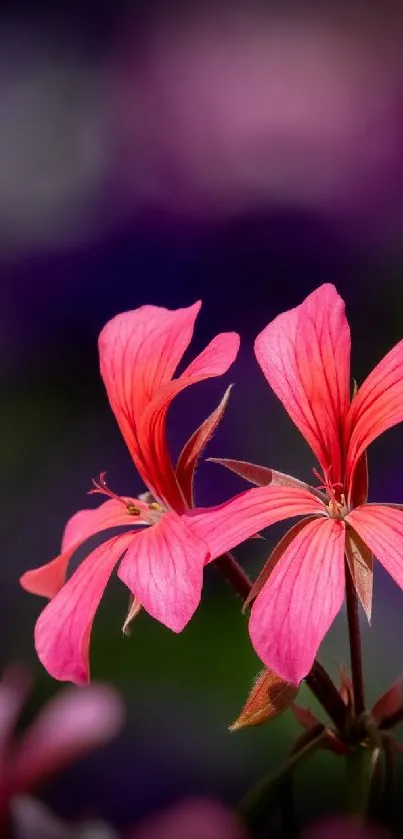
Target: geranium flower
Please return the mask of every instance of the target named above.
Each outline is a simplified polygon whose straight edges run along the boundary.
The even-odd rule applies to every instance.
[[[366,450],[369,444],[384,431],[403,419],[403,341],[399,342],[376,367],[350,399],[350,333],[343,302],[333,285],[325,284],[309,295],[301,305],[275,318],[258,336],[255,343],[256,356],[266,378],[315,454],[321,470],[319,488],[314,488],[290,476],[248,463],[226,460],[219,461],[252,482],[265,485],[246,491],[209,514],[208,535],[211,551],[225,552],[268,525],[295,516],[305,517],[292,527],[276,547],[252,590],[249,602],[253,600],[249,628],[253,645],[265,665],[287,681],[297,684],[310,670],[319,645],[342,605],[345,591],[345,555],[360,598],[369,617],[372,597],[372,553],[376,556],[399,586],[403,589],[403,511],[396,505],[367,504]],[[197,513],[193,519],[194,534],[207,539],[206,521]]]
[[[21,579],[22,586],[30,592],[52,598],[36,622],[35,637],[37,653],[44,666],[54,678],[81,683],[88,681],[88,658],[89,640],[94,616],[112,571],[124,554],[117,574],[135,596],[128,620],[142,606],[155,618],[176,632],[182,631],[200,602],[204,564],[212,557],[206,541],[195,536],[183,515],[193,504],[193,477],[198,457],[220,420],[227,404],[229,388],[220,404],[191,437],[182,450],[175,469],[171,461],[166,438],[166,415],[173,398],[188,386],[226,372],[238,354],[239,338],[234,332],[217,335],[177,378],[172,377],[192,337],[194,325],[201,303],[174,311],[154,306],[146,306],[117,316],[104,327],[99,338],[100,367],[110,404],[134,462],[149,492],[138,498],[117,495],[107,488],[104,472],[92,490],[109,497],[98,509],[81,510],[68,521],[63,537],[61,553],[48,564],[25,573]],[[129,526],[130,530],[113,537],[91,552],[66,583],[66,574],[69,560],[78,547],[91,536],[116,526]]]
[[[19,668],[9,667],[0,681],[0,833],[9,814],[10,806],[16,797],[31,791],[42,781],[52,776],[64,766],[72,762],[78,757],[113,738],[121,728],[124,718],[124,710],[118,693],[108,685],[94,684],[83,690],[70,686],[61,690],[40,712],[27,730],[18,735],[15,730],[18,719],[27,699],[31,684],[30,676]]]

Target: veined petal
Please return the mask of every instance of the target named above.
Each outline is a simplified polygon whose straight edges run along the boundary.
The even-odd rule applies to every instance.
[[[211,413],[191,436],[183,448],[179,457],[176,468],[176,477],[189,507],[193,507],[193,481],[195,469],[199,458],[220,422],[227,406],[232,386],[230,386],[226,391],[217,408]]]
[[[70,687],[60,691],[44,708],[36,718],[20,741],[15,758],[9,769],[11,773],[14,794],[24,792],[49,774],[58,771],[63,766],[85,753],[115,736],[123,724],[124,710],[119,694],[110,685],[89,685],[85,691]]]
[[[111,539],[93,551],[83,562],[54,598],[49,602],[39,617],[35,629],[35,643],[38,656],[44,667],[53,678],[63,681],[71,681],[81,685],[89,680],[89,667],[88,663],[90,635],[95,614],[110,576],[117,562],[134,539],[138,538],[140,534],[131,532],[122,534]]]
[[[344,303],[333,285],[325,284],[308,296],[301,305],[278,316],[258,335],[255,344],[255,351],[258,362],[268,382],[311,447],[324,471],[332,467],[332,481],[341,480],[342,456],[341,447],[344,423],[349,404],[350,332],[345,313]]]
[[[351,478],[360,456],[369,445],[373,441],[385,431],[403,420],[403,341],[400,341],[378,364],[366,379],[358,390],[352,401],[347,420],[347,440],[348,444],[347,467]]]
[[[264,664],[282,678],[297,685],[309,672],[320,644],[343,603],[345,586],[344,563],[345,528],[341,520],[324,518],[309,522],[295,537],[276,566],[252,607],[249,628],[250,635],[254,648]]]
[[[288,518],[309,515],[322,515],[325,511],[321,501],[304,489],[279,486],[266,486],[249,489],[223,504],[209,508],[198,508],[194,511],[189,511],[184,517],[195,536],[204,540],[210,551],[209,561],[213,560],[270,525]]]
[[[274,568],[281,559],[286,550],[295,537],[314,517],[309,516],[300,520],[287,531],[274,548],[264,566],[252,586],[249,594],[244,603],[243,612],[256,599],[269,577],[272,573]]]
[[[138,438],[138,425],[146,409],[164,386],[171,381],[177,366],[192,338],[195,321],[202,302],[198,302],[190,307],[174,310],[148,305],[118,315],[106,324],[99,337],[100,369],[111,407],[136,466],[144,481],[153,493],[158,496],[154,473],[155,467],[148,459]],[[169,473],[173,480],[172,465]]]
[[[207,546],[199,539],[195,538],[185,521],[174,513],[168,512],[163,515],[159,522],[142,533],[132,542],[119,568],[118,575],[144,609],[157,620],[176,632],[180,632],[189,621],[200,602],[203,577],[203,569],[208,551]]]
[[[397,508],[379,504],[367,504],[355,509],[346,516],[346,520],[357,533],[375,556],[382,564],[400,588],[403,589],[403,511]]]
[[[143,415],[138,431],[138,438],[146,460],[154,465],[154,479],[157,495],[165,504],[169,508],[180,514],[185,510],[187,506],[184,495],[179,489],[179,485],[175,477],[177,492],[170,476],[172,468],[166,440],[166,420],[167,412],[172,401],[179,393],[189,386],[213,377],[223,375],[229,368],[235,359],[239,348],[239,336],[235,333],[221,333],[215,337],[178,378],[167,384],[155,398]]]
[[[120,526],[144,525],[148,523],[139,516],[134,516],[129,513],[124,504],[114,499],[110,499],[94,509],[86,509],[79,511],[70,518],[66,525],[62,540],[61,553],[55,558],[44,565],[26,572],[21,576],[20,581],[21,586],[30,593],[50,598],[54,597],[65,583],[67,570],[70,559],[76,550],[90,537],[104,530]],[[133,499],[127,499],[135,504],[138,503]]]

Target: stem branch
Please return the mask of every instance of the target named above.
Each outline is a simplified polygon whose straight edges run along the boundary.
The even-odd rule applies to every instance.
[[[351,668],[353,687],[355,711],[358,717],[365,711],[365,701],[362,662],[362,656],[358,604],[358,600],[355,587],[347,561],[345,563],[346,589],[346,600],[350,653]]]

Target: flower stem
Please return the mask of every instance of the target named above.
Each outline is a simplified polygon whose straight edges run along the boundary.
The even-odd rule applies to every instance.
[[[353,687],[355,712],[358,717],[364,712],[365,708],[364,683],[363,679],[362,658],[361,641],[357,594],[347,561],[345,563],[346,589],[346,600],[348,627],[350,651],[351,668]]]
[[[218,569],[226,580],[240,597],[245,602],[252,588],[252,583],[237,561],[229,551],[215,560],[214,564]]]
[[[344,726],[346,715],[346,707],[338,691],[331,678],[325,669],[316,658],[315,658],[312,668],[305,678],[305,682],[313,694],[333,721],[338,729],[342,730]]]
[[[331,678],[323,666],[315,659],[313,666],[305,678],[306,684],[338,728],[342,728],[345,721],[346,707],[338,691]],[[226,580],[241,598],[244,602],[249,595],[252,585],[248,577],[232,554],[228,552],[217,559],[214,563]]]

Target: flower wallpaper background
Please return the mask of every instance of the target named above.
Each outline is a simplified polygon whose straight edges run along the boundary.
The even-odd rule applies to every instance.
[[[35,651],[34,626],[47,601],[22,589],[19,577],[57,557],[65,524],[77,511],[106,501],[87,494],[105,471],[108,489],[134,500],[156,485],[139,477],[111,409],[99,370],[98,335],[114,316],[147,305],[177,310],[203,301],[179,374],[219,333],[239,333],[240,346],[219,374],[178,393],[167,413],[167,439],[174,462],[193,431],[216,409],[229,385],[233,385],[222,417],[196,467],[194,482],[196,508],[219,505],[251,485],[207,458],[231,458],[268,466],[311,484],[315,458],[264,377],[254,355],[254,340],[276,316],[297,306],[323,284],[334,284],[344,301],[352,335],[351,374],[358,386],[403,335],[403,62],[401,55],[403,15],[398,4],[341,4],[326,10],[315,4],[238,3],[192,4],[59,2],[57,9],[43,0],[34,6],[6,4],[0,16],[0,397],[1,540],[0,585],[1,670],[17,665],[30,673],[33,688],[24,695],[21,725],[26,727],[63,687],[46,672]],[[225,807],[235,807],[246,791],[281,764],[301,730],[290,710],[266,725],[231,730],[263,665],[251,643],[241,601],[211,561],[205,568],[201,604],[183,631],[172,631],[142,608],[137,615],[127,586],[114,574],[97,612],[91,638],[91,678],[118,691],[112,736],[93,736],[98,748],[57,763],[58,772],[41,780],[34,792],[60,825],[98,819],[117,835],[163,837],[155,818],[184,799],[209,799],[225,809],[219,835],[242,839],[241,826],[227,827]],[[403,593],[379,562],[375,563],[371,627],[360,607],[365,689],[369,707],[402,674]],[[344,807],[342,762],[323,749],[299,772],[296,799],[301,831],[321,817],[336,816]],[[369,502],[403,503],[403,432],[398,424],[373,442],[369,451]],[[253,581],[288,526],[280,521],[232,551]],[[320,661],[338,684],[340,666],[350,667],[344,605],[319,648]],[[103,541],[96,535],[71,558],[71,572]],[[303,683],[297,703],[317,714],[319,705]],[[185,821],[170,832],[193,839]],[[394,827],[398,831],[403,815],[398,796]],[[282,835],[276,820],[264,835]],[[131,608],[133,618],[125,634],[121,629]],[[37,818],[30,810],[20,829]],[[397,757],[398,784],[403,779]]]

